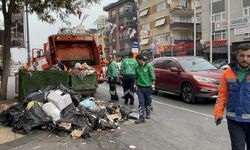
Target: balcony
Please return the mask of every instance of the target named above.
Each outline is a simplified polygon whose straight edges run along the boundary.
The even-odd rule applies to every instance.
[[[185,16],[189,15],[193,15],[194,14],[194,10],[190,8],[174,7],[176,8],[171,8],[170,11],[170,13],[174,14],[187,15]]]
[[[136,17],[136,10],[135,12],[131,11],[125,11],[121,13],[120,12],[119,19],[127,18],[131,18],[132,19],[134,17]]]
[[[110,17],[112,16],[108,17],[107,22],[115,23],[116,19],[116,16],[114,16]]]
[[[171,22],[170,25],[171,25],[171,29],[174,30],[193,30],[194,26],[194,23],[190,22]],[[197,24],[197,26],[201,24],[197,23],[196,26]]]

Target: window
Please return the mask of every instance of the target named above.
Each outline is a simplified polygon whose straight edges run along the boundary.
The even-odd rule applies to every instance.
[[[162,34],[161,34],[154,36],[154,41],[157,40],[159,42],[167,42],[167,35],[168,34],[164,33]]]
[[[225,31],[217,31],[219,32],[215,32],[213,35],[213,40],[217,40],[226,39]]]
[[[142,38],[140,44],[141,45],[147,45],[149,41],[149,40],[148,36],[147,38]]]
[[[180,0],[180,6],[184,8],[187,8],[187,0]]]
[[[155,27],[157,27],[165,24],[166,18],[165,17],[163,18],[157,19],[155,23]]]
[[[114,10],[111,11],[111,16],[112,18],[116,16],[116,11]]]
[[[119,10],[119,14],[123,14],[124,12],[124,7],[120,7]]]
[[[225,19],[225,12],[221,12],[213,14],[212,19],[214,22],[217,21],[221,21]]]
[[[149,0],[142,0],[142,3],[145,3],[151,1]]]
[[[188,17],[182,16],[180,16],[180,22],[189,22],[188,19]]]
[[[139,17],[142,17],[147,15],[148,14],[148,10],[150,9],[146,8],[148,9],[145,9],[139,12]]]
[[[243,12],[243,16],[250,16],[250,6],[246,6],[248,7],[244,7]]]
[[[145,31],[149,31],[150,29],[149,23],[145,24],[142,25],[142,30]]]
[[[250,33],[245,33],[244,36],[244,38],[250,38]]]
[[[167,69],[166,60],[161,60],[157,61],[154,65],[154,68],[163,69]]]
[[[125,12],[132,12],[133,10],[133,5],[128,4],[127,3],[124,7]]]
[[[188,40],[189,38],[189,33],[185,32],[181,32],[180,35],[181,40]]]
[[[170,67],[174,67],[178,68],[178,66],[174,61],[170,60],[168,60],[167,65],[167,70],[170,70],[172,68]]]
[[[158,3],[157,6],[157,12],[158,12],[162,11],[166,9],[166,2],[160,2],[162,3]]]
[[[218,2],[223,0],[212,0],[213,3]]]

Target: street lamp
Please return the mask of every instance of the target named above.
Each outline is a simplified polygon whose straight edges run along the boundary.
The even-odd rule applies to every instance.
[[[196,56],[196,18],[197,20],[196,15],[196,0],[194,0],[194,42],[193,40],[194,44],[193,43],[194,47],[194,56]]]
[[[170,35],[170,41],[171,51],[171,55],[173,58],[173,37],[171,32]]]
[[[30,59],[31,61],[30,56],[30,42],[29,38],[30,40],[29,33],[29,28],[28,13],[28,5],[27,0],[25,1],[26,15],[26,27],[27,41],[27,47],[28,61],[28,65],[30,65]]]

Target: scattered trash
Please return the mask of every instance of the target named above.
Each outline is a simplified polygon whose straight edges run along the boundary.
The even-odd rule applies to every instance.
[[[42,146],[37,146],[32,149],[34,150],[42,148],[40,147]]]
[[[132,149],[136,149],[136,146],[132,145],[130,145],[129,148]]]
[[[14,132],[25,134],[30,132],[34,128],[38,128],[43,130],[47,130],[54,134],[58,137],[65,137],[71,135],[73,139],[80,138],[78,137],[87,138],[91,137],[92,131],[100,131],[115,132],[121,128],[117,124],[125,119],[129,122],[128,118],[135,118],[138,114],[133,112],[128,108],[124,106],[111,104],[106,107],[104,101],[95,99],[94,97],[88,97],[83,100],[81,94],[60,84],[61,85],[51,85],[39,90],[29,94],[21,104],[1,105],[4,111],[0,113],[0,121],[1,125],[7,126],[11,127]],[[115,141],[110,141],[111,143],[115,143]],[[83,67],[88,68],[85,64]],[[52,136],[50,134],[48,137]]]
[[[114,141],[110,141],[110,143],[117,143]]]
[[[75,139],[81,137],[81,136],[84,132],[84,129],[80,130],[73,130],[70,135],[71,135],[73,139]]]

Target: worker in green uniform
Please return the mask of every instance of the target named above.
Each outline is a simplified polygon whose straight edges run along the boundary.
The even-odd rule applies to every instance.
[[[109,84],[110,93],[111,97],[111,101],[117,101],[119,100],[116,90],[117,84],[118,70],[116,62],[115,63],[114,59],[112,55],[109,55],[108,58],[109,63],[107,71],[108,80]]]
[[[136,59],[138,63],[138,65],[135,71],[136,73],[136,77],[137,93],[139,101],[139,119],[134,122],[137,124],[144,123],[145,121],[145,111],[146,113],[146,119],[150,119],[150,113],[152,105],[152,101],[151,97],[152,93],[152,89],[155,88],[155,76],[153,66],[150,64],[146,63],[147,59],[146,57],[141,54],[136,55]]]
[[[122,80],[124,92],[124,96],[123,97],[125,100],[124,104],[127,105],[129,101],[130,105],[134,105],[134,96],[135,88],[134,90],[135,74],[135,69],[138,65],[136,60],[133,59],[133,54],[134,53],[130,52],[128,57],[124,59],[121,65],[121,73],[123,77]]]

